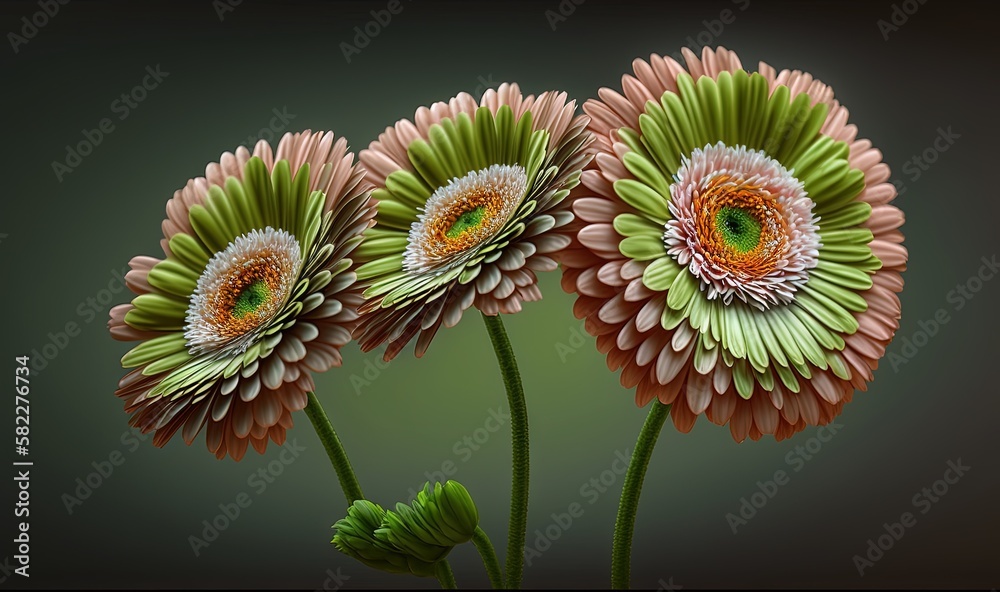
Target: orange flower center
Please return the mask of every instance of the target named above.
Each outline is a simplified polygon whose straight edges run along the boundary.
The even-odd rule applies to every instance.
[[[470,172],[461,178],[456,177],[445,186],[438,188],[428,199],[418,220],[411,226],[408,243],[404,256],[404,270],[413,273],[437,272],[463,261],[500,232],[520,204],[527,189],[527,177],[524,169],[516,165],[493,165],[486,169]]]
[[[224,348],[244,351],[281,310],[292,291],[301,265],[300,247],[294,237],[285,231],[268,227],[263,230],[254,230],[233,240],[227,248],[212,257],[201,276],[188,308],[185,330],[188,345],[195,354]]]
[[[695,214],[695,231],[704,249],[705,257],[717,267],[738,277],[751,278],[760,278],[775,270],[788,246],[788,228],[779,203],[765,190],[759,186],[746,182],[733,182],[730,175],[722,174],[710,180],[705,188],[693,197],[692,203]]]
[[[225,278],[211,302],[208,309],[212,322],[217,326],[220,337],[233,338],[244,334],[258,326],[275,312],[276,304],[274,296],[280,293],[286,270],[278,255],[270,251],[258,252],[254,259],[247,261],[231,275]]]

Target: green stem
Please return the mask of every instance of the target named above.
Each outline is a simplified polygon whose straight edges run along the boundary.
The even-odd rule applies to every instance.
[[[529,494],[529,445],[527,411],[522,385],[513,351],[500,316],[490,316],[482,314],[499,363],[509,402],[511,419],[512,441],[512,479],[511,502],[506,563],[506,584],[509,589],[516,589],[520,587],[522,577]]]
[[[348,503],[351,504],[356,500],[364,498],[361,488],[344,448],[319,400],[313,392],[308,392],[308,403],[305,410],[325,448],[335,470]]]
[[[477,527],[473,538],[473,542],[479,552],[485,567],[493,589],[504,589],[503,578],[500,565],[494,548],[488,536],[482,528]]]
[[[612,557],[612,589],[628,589],[630,576],[630,555],[638,505],[646,471],[659,434],[666,419],[669,414],[670,406],[655,401],[639,434],[626,475],[620,500],[615,527]]]
[[[445,559],[438,561],[435,565],[436,576],[440,583],[442,589],[457,589],[457,584],[452,570],[447,560]]]

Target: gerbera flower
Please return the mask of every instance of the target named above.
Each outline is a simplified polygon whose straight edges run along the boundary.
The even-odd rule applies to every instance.
[[[402,120],[385,130],[359,157],[376,189],[373,194],[379,202],[378,224],[368,232],[359,252],[372,261],[359,268],[358,277],[370,284],[357,335],[363,352],[388,342],[384,357],[389,361],[419,332],[414,353],[423,355],[440,326],[453,327],[471,305],[488,315],[521,311],[522,302],[541,299],[535,272],[556,269],[552,254],[569,245],[569,236],[558,231],[573,219],[564,201],[590,157],[584,150],[590,142],[585,116],[574,117],[575,104],[563,93],[548,92],[523,98],[516,84],[505,84],[487,91],[478,104],[468,93],[417,111],[413,121]]]
[[[777,71],[762,62],[757,73],[746,73],[735,53],[705,48],[701,60],[685,48],[686,68],[671,58],[655,55],[633,63],[634,74],[622,77],[622,94],[606,88],[585,104],[598,153],[572,198],[577,221],[567,227],[575,242],[559,256],[564,266],[563,288],[579,295],[575,308],[612,370],[621,370],[621,385],[636,389],[635,402],[642,407],[654,399],[672,405],[670,413],[677,430],[689,432],[699,415],[729,428],[737,442],[771,433],[780,440],[809,426],[829,423],[857,389],[864,390],[898,325],[906,250],[901,244],[903,214],[890,203],[896,194],[880,152],[862,138],[829,87],[802,71]]]
[[[339,348],[350,341],[362,299],[351,256],[376,213],[369,186],[342,138],[336,141],[332,133],[285,134],[274,154],[268,143],[259,141],[252,154],[243,146],[207,167],[205,176],[193,179],[167,203],[161,242],[165,258],[134,257],[125,281],[137,296],[129,303],[111,309],[109,328],[114,339],[141,342],[122,358],[123,367],[134,369],[121,380],[116,395],[124,400],[132,425],[146,432],[155,431],[154,444],[161,447],[180,429],[187,445],[206,427],[207,446],[219,458],[241,459],[250,445],[263,454],[269,440],[282,445],[294,412],[303,409],[314,386],[311,375],[341,364]]]

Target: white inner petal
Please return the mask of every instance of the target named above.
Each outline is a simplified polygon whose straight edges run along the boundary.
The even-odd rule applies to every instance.
[[[417,219],[411,226],[408,244],[404,252],[403,269],[413,275],[428,273],[439,274],[454,268],[467,260],[500,231],[515,212],[525,196],[528,181],[525,169],[521,166],[495,164],[485,169],[470,172],[462,177],[455,177],[446,186],[440,187],[429,197]]]
[[[281,310],[293,288],[302,264],[299,244],[293,235],[269,226],[262,230],[254,230],[236,238],[222,251],[217,253],[211,258],[199,279],[187,311],[184,334],[192,354],[221,350],[232,352],[244,352],[268,326],[268,322]]]

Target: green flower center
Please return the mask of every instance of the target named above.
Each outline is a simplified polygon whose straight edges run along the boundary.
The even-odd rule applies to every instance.
[[[257,280],[250,284],[240,292],[235,302],[231,311],[232,316],[238,319],[255,312],[264,304],[270,300],[271,295],[271,291],[266,282],[261,280]]]
[[[484,221],[486,210],[484,206],[480,205],[460,214],[445,233],[447,238],[453,239],[458,237],[471,229],[481,226]]]
[[[750,213],[740,208],[726,206],[719,209],[715,218],[715,225],[724,242],[730,247],[741,253],[747,253],[756,248],[759,244],[762,230],[760,222]]]

